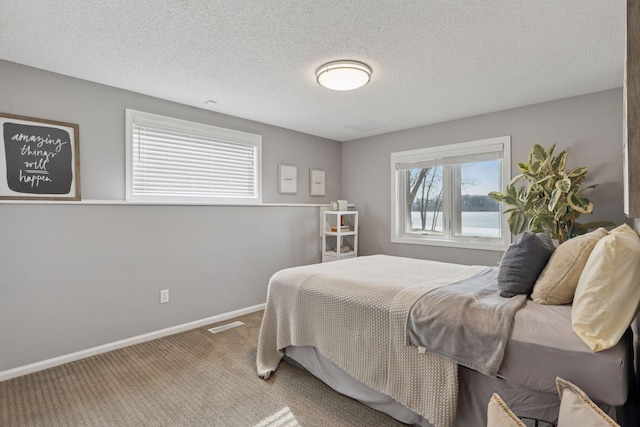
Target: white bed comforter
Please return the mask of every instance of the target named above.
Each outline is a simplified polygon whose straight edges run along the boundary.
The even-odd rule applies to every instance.
[[[457,364],[437,355],[418,353],[417,348],[405,346],[405,329],[407,317],[412,304],[421,296],[433,289],[463,280],[481,272],[483,266],[468,266],[380,255],[376,255],[333,262],[286,269],[275,274],[270,281],[266,306],[260,333],[257,352],[257,372],[265,380],[275,370],[284,354],[282,350],[288,346],[314,346],[328,359],[362,383],[390,396],[400,403],[420,414],[436,426],[450,426],[454,421],[457,402]]]

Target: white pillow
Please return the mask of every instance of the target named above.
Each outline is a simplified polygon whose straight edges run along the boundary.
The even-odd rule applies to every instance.
[[[621,427],[601,410],[583,391],[573,384],[560,378],[556,378],[556,383],[561,402],[557,427],[572,426],[609,427]]]
[[[615,345],[624,333],[637,313],[640,302],[640,239],[634,230],[624,224],[613,230],[606,236],[599,240],[591,253],[583,270],[577,285],[572,308],[572,326],[577,335],[594,351],[605,350]]]
[[[592,232],[570,239],[558,246],[551,256],[548,262],[535,283],[531,297],[533,301],[539,304],[559,305],[571,303],[582,271],[591,253],[599,240],[608,234],[607,229],[599,228]]]
[[[487,427],[527,427],[508,407],[498,394],[493,393],[489,402],[487,414]]]
[[[573,427],[577,426],[600,427],[621,427],[607,415],[595,404],[589,398],[583,391],[573,384],[560,378],[556,378],[556,383],[559,396],[561,401],[560,406],[557,427]],[[487,414],[487,427],[526,427],[526,425],[515,415],[501,398],[494,392],[489,402]]]

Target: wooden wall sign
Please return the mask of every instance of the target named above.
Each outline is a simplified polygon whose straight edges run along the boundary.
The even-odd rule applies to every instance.
[[[634,218],[640,218],[640,2],[636,0],[627,0],[627,27],[623,105],[623,153],[624,211],[627,216]]]
[[[81,200],[80,183],[79,139],[79,126],[75,124],[0,113],[0,127],[2,131],[2,140],[0,146],[0,199],[19,200]]]

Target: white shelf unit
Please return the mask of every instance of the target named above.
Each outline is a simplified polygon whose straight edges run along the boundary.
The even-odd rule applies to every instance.
[[[333,211],[327,210],[323,212],[322,243],[322,262],[327,262],[356,257],[358,250],[358,211]]]

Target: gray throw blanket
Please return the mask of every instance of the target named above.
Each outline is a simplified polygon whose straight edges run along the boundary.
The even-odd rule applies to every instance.
[[[490,267],[473,277],[447,286],[434,289],[417,300],[411,309],[407,320],[406,337],[408,345],[416,346],[430,353],[446,357],[457,363],[489,376],[495,377],[501,365],[515,312],[526,302],[526,295],[518,295],[511,298],[504,298],[499,295],[497,284],[497,267]]]

